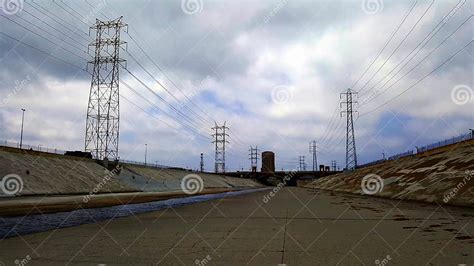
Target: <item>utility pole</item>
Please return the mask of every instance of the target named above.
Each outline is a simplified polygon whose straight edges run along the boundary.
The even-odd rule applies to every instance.
[[[214,137],[214,141],[211,142],[215,144],[215,173],[224,173],[225,171],[225,144],[230,142],[228,142],[225,138],[229,136],[228,135],[225,131],[229,128],[227,127],[226,126],[226,122],[224,122],[223,126],[218,126],[217,122],[213,128],[211,129],[215,131],[215,132],[212,136]]]
[[[331,164],[332,171],[336,171],[337,169],[337,163],[334,159],[333,161],[332,159]]]
[[[88,45],[95,48],[95,53],[94,60],[87,63],[93,64],[91,84],[87,113],[85,143],[85,152],[91,152],[94,158],[101,160],[106,158],[114,160],[118,158],[119,126],[119,66],[123,66],[125,60],[120,58],[119,52],[122,46],[126,43],[120,39],[121,29],[128,26],[122,22],[122,16],[117,19],[109,21],[103,21],[96,19],[96,23],[89,29],[96,31],[96,39]]]
[[[22,108],[21,111],[22,109],[22,117],[21,128],[20,143],[20,149],[22,149],[23,138],[24,122],[24,117],[26,109]]]
[[[309,151],[312,155],[313,171],[317,171],[318,164],[317,163],[317,151],[316,140],[314,140],[309,143]]]
[[[353,91],[348,87],[347,91],[340,94],[340,98],[344,100],[340,102],[341,107],[344,106],[344,110],[341,111],[341,118],[344,112],[346,115],[346,169],[351,171],[356,169],[357,164],[357,157],[355,139],[353,119],[353,113],[358,111],[353,110],[353,104],[358,102],[353,100],[353,95],[357,95],[357,92]]]
[[[201,153],[200,156],[200,172],[204,172],[204,166],[203,153]]]
[[[300,171],[306,171],[305,156],[299,156],[299,167]]]
[[[147,164],[147,144],[145,144],[145,167]]]
[[[250,159],[249,157],[251,164],[251,172],[257,172],[258,162],[258,150],[259,152],[257,145],[254,149],[251,145],[250,147],[249,152]]]

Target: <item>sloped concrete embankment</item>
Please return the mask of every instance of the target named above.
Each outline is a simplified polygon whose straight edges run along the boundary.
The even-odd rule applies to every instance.
[[[257,181],[175,169],[157,169],[125,164],[118,168],[109,171],[94,160],[58,155],[9,149],[0,149],[0,179],[2,176],[0,194],[0,206],[7,207],[8,213],[1,213],[0,215],[19,215],[28,213],[64,211],[80,208],[99,207],[150,201],[201,194],[220,193],[229,191],[262,187]],[[183,191],[181,184],[183,179],[190,174],[198,175],[198,179],[194,178],[194,187],[190,187],[191,193]],[[10,181],[20,181],[21,190],[18,186],[19,182],[6,183],[6,177],[12,175],[16,176]]]
[[[258,182],[251,179],[237,178],[221,175],[217,175],[205,173],[198,173],[189,171],[173,169],[164,169],[150,168],[141,166],[129,165],[122,165],[125,167],[118,176],[118,178],[121,182],[138,190],[147,191],[174,191],[181,190],[181,183],[184,178],[189,175],[197,175],[201,178],[203,187],[207,189],[222,188],[237,188],[253,188],[263,186]]]
[[[364,168],[348,173],[343,173],[323,178],[307,183],[299,183],[298,186],[365,195],[371,195],[396,199],[412,200],[443,204],[447,204],[470,207],[474,207],[474,141],[459,144],[411,157],[403,158]]]
[[[51,195],[74,194],[87,194],[94,190],[98,193],[123,192],[134,192],[138,191],[133,186],[128,186],[115,178],[110,178],[109,171],[92,160],[66,156],[24,152],[13,152],[0,150],[0,178],[9,175],[17,175],[24,186],[16,193],[23,196],[34,195]],[[5,191],[1,190],[0,192],[5,197]]]

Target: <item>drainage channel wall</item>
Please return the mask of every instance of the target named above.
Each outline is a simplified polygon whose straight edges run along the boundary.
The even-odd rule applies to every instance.
[[[47,195],[80,195],[110,193],[145,192],[158,192],[181,191],[182,179],[190,174],[197,174],[202,181],[198,186],[203,189],[214,189],[218,188],[229,189],[237,189],[262,187],[256,180],[229,177],[218,175],[174,169],[162,169],[123,164],[120,170],[113,169],[109,171],[94,160],[61,155],[27,151],[8,148],[0,148],[0,175],[1,180],[0,200],[13,197]],[[22,185],[21,191],[15,191],[19,181]]]
[[[305,181],[299,182],[297,186],[350,193],[385,197],[395,199],[402,199],[470,207],[474,207],[474,141],[452,145],[449,149],[445,148],[424,156],[403,158],[364,168],[351,172],[337,174],[309,182]]]

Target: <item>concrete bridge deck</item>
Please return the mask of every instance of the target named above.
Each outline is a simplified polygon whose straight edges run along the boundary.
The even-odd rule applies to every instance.
[[[204,202],[96,223],[10,238],[0,241],[0,264],[11,265],[16,261],[32,260],[32,264],[75,265],[119,264],[188,265],[279,265],[397,265],[445,265],[472,264],[474,260],[474,210],[462,208],[376,198],[291,187],[283,189],[272,196],[266,191]]]

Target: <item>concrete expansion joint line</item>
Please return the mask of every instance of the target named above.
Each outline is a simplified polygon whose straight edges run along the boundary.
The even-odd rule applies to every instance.
[[[281,261],[281,265],[283,265],[284,261],[285,244],[286,242],[286,233],[288,221],[288,209],[287,207],[286,214],[284,229],[284,233],[283,242],[282,252]]]

